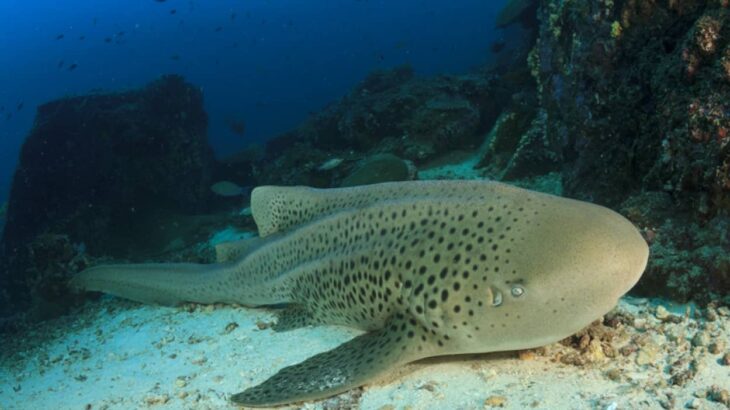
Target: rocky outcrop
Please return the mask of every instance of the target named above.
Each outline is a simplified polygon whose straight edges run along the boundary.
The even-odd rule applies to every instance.
[[[542,106],[547,110],[550,137],[563,144],[566,190],[570,194],[616,204],[634,190],[661,190],[669,192],[701,214],[711,216],[730,209],[730,64],[730,10],[726,1],[668,1],[646,2],[627,0],[611,2],[596,1],[576,2],[548,1],[539,9],[540,27],[539,39],[530,56],[530,66],[537,80]]]
[[[164,226],[174,229],[169,216],[200,212],[206,209],[211,194],[209,190],[215,160],[206,135],[207,119],[200,90],[176,76],[166,76],[137,91],[66,98],[42,105],[38,109],[34,127],[24,143],[12,185],[2,245],[3,259],[0,275],[5,297],[0,305],[18,308],[29,304],[31,298],[43,297],[40,290],[57,287],[48,283],[59,280],[58,275],[48,276],[49,271],[63,272],[67,260],[79,260],[71,254],[82,253],[130,258],[140,246],[149,242],[155,227]],[[47,251],[39,255],[37,249],[57,249],[63,257],[46,260]],[[48,261],[58,261],[54,269],[46,269]]]

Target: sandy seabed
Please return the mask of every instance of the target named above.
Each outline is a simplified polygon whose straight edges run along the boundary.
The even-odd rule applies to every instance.
[[[322,326],[277,333],[267,326],[276,319],[271,311],[227,306],[188,306],[173,308],[140,305],[105,296],[101,301],[88,303],[73,315],[44,324],[34,329],[1,341],[0,382],[0,409],[237,409],[227,400],[230,395],[263,381],[283,367],[332,348],[360,333],[346,328]],[[353,408],[385,410],[396,409],[660,409],[679,408],[724,409],[729,408],[730,366],[722,361],[729,358],[730,310],[718,308],[708,317],[685,313],[685,307],[658,308],[656,302],[632,298],[621,301],[613,313],[623,321],[610,328],[610,336],[574,338],[572,345],[558,343],[536,350],[428,359],[396,369],[382,379],[361,388],[324,401],[297,405],[284,408],[325,409]]]

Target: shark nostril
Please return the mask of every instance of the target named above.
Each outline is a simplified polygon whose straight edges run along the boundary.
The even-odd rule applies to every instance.
[[[498,290],[493,290],[492,293],[493,296],[492,301],[492,305],[495,306],[499,306],[501,305],[503,301],[502,292]]]

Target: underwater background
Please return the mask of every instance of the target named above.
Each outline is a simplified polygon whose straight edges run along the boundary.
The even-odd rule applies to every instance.
[[[447,2],[434,0],[309,2],[292,0],[210,1],[140,0],[125,2],[0,2],[0,255],[0,403],[0,410],[62,404],[59,408],[226,408],[227,395],[268,376],[271,363],[292,364],[343,342],[354,334],[332,328],[297,330],[296,337],[270,332],[271,312],[215,305],[160,308],[69,290],[68,279],[88,268],[103,263],[216,262],[229,242],[257,235],[249,204],[251,188],[262,185],[303,185],[321,188],[348,187],[382,182],[442,179],[487,179],[607,206],[633,222],[651,249],[647,269],[637,284],[612,312],[577,334],[555,344],[507,355],[415,366],[413,374],[319,403],[312,408],[713,408],[730,408],[730,4],[727,0],[524,0]]]
[[[5,16],[0,32],[3,53],[0,57],[0,103],[2,118],[0,130],[0,202],[7,199],[11,177],[17,163],[18,150],[33,121],[36,106],[51,99],[97,91],[115,91],[140,87],[160,75],[176,73],[205,91],[205,109],[209,116],[209,142],[219,155],[239,149],[253,142],[261,142],[296,126],[311,113],[342,96],[371,70],[409,63],[422,75],[464,72],[493,58],[488,47],[500,33],[491,26],[501,3],[467,0],[454,4],[435,1],[349,1],[332,3],[288,1],[114,1],[101,5],[93,1],[55,2],[50,1],[24,2],[11,0],[0,3],[0,15]],[[245,121],[245,136],[231,130],[229,124],[238,121]]]

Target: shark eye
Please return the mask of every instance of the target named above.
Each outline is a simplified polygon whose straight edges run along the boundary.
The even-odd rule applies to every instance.
[[[524,293],[524,288],[520,286],[515,286],[511,288],[511,293],[513,297],[519,297],[523,295]]]

